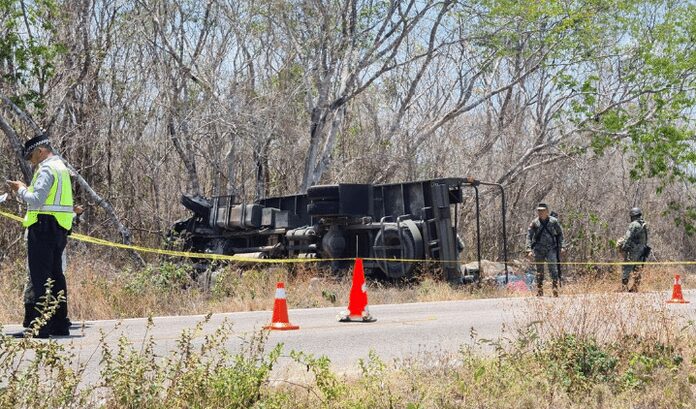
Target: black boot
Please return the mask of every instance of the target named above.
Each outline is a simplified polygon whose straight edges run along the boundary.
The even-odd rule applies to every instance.
[[[639,291],[639,287],[641,279],[641,275],[640,272],[635,272],[634,275],[633,279],[633,283],[630,289],[629,288],[629,292],[637,293]]]
[[[629,291],[628,286],[628,279],[622,279],[621,282],[621,287],[619,290],[619,292],[627,292]]]
[[[67,317],[67,302],[60,302],[56,311],[55,315],[50,319],[48,327],[49,329],[50,335],[57,336],[68,336],[70,335],[69,331],[71,324],[70,320]]]
[[[31,327],[35,319],[41,317],[36,308],[36,304],[28,303],[24,305],[24,314],[23,327],[25,327],[25,330],[16,333],[8,334],[15,338],[25,338],[29,337],[33,335]],[[32,337],[36,338],[49,338],[49,331],[42,328],[37,334]]]
[[[552,283],[552,289],[553,297],[557,297],[559,296],[558,287],[558,280],[553,280]]]
[[[28,328],[31,326],[31,322],[37,317],[36,309],[36,305],[32,303],[27,303],[29,304],[24,304],[24,314],[23,327]]]
[[[36,320],[40,319],[42,315],[37,305],[32,303],[33,304],[25,304],[25,318],[23,324],[23,326],[27,329],[24,331],[25,335],[33,330],[34,326],[37,325]],[[38,328],[38,332],[33,338],[48,338],[50,331],[50,320],[49,322]],[[23,337],[18,334],[14,334],[15,337]]]

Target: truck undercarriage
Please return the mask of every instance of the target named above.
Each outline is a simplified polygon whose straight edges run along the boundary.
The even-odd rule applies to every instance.
[[[479,185],[499,187],[502,199],[503,253],[507,275],[507,258],[505,216],[505,198],[502,186],[469,178],[441,178],[436,179],[390,184],[340,184],[311,186],[305,194],[271,197],[251,203],[237,203],[234,196],[220,196],[211,198],[182,196],[182,204],[192,212],[193,216],[175,223],[173,230],[183,241],[185,249],[194,252],[234,255],[252,255],[259,258],[289,258],[306,257],[326,259],[336,271],[350,266],[349,258],[363,257],[366,274],[382,274],[389,278],[400,279],[412,277],[419,263],[436,263],[448,281],[455,282],[476,281],[480,276],[480,271],[461,272],[459,255],[465,246],[457,234],[458,222],[458,208],[463,202],[464,188],[472,188],[475,195],[477,257],[480,265],[481,254],[479,221],[480,217]]]

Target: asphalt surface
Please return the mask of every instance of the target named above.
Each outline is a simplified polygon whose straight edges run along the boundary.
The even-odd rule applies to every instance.
[[[343,374],[357,373],[359,369],[358,360],[367,358],[372,349],[385,362],[423,358],[434,352],[456,353],[462,346],[473,343],[472,332],[480,339],[496,339],[525,322],[526,306],[534,297],[491,299],[370,306],[370,311],[377,321],[372,323],[341,323],[336,320],[337,314],[344,308],[322,308],[289,310],[290,321],[301,329],[293,331],[271,331],[267,344],[267,351],[279,343],[284,343],[284,356],[292,350],[301,351],[319,356],[326,355],[331,361],[332,369]],[[57,338],[53,340],[72,350],[86,366],[87,382],[97,382],[99,375],[100,343],[102,336],[111,348],[115,348],[120,337],[125,337],[134,348],[139,349],[150,335],[154,340],[156,356],[164,357],[177,350],[177,341],[183,332],[204,320],[204,316],[154,317],[154,326],[148,330],[146,318],[104,321],[88,321],[75,326],[70,337]],[[203,337],[214,332],[225,320],[232,324],[233,335],[226,346],[231,352],[238,352],[249,339],[271,320],[271,311],[214,314],[196,337],[197,343],[202,343]],[[296,378],[299,372],[307,371],[285,356],[276,375],[282,378]],[[5,325],[5,333],[22,330],[19,325]],[[693,307],[687,305],[674,307],[693,315]],[[696,292],[687,292],[687,298],[696,299]],[[550,297],[542,302],[555,302]]]

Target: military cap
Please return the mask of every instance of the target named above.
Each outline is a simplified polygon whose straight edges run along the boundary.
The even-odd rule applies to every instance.
[[[548,205],[545,203],[539,203],[536,209],[539,210],[548,210]]]
[[[29,160],[31,154],[37,147],[41,146],[45,146],[50,147],[50,142],[45,134],[40,135],[35,137],[27,141],[26,142],[24,147],[23,154],[24,159]]]

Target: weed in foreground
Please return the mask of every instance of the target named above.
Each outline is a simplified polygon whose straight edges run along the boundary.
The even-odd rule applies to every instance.
[[[500,340],[481,340],[472,333],[474,343],[463,346],[458,353],[423,351],[416,356],[392,363],[384,362],[374,351],[358,363],[361,372],[355,376],[340,375],[332,371],[329,359],[297,351],[284,355],[282,343],[268,349],[267,333],[261,332],[249,337],[235,354],[231,352],[232,327],[227,321],[210,333],[204,328],[210,319],[210,314],[195,326],[182,332],[173,350],[163,356],[158,354],[153,337],[147,334],[140,345],[133,345],[124,336],[112,347],[102,334],[99,380],[87,385],[86,363],[80,363],[75,354],[53,341],[0,339],[0,403],[2,407],[139,408],[391,408],[616,408],[642,407],[657,408],[694,407],[695,357],[696,344],[692,326],[682,326],[668,344],[646,334],[605,340],[569,333],[548,337],[540,335],[544,322],[535,321]],[[310,375],[302,381],[291,371],[288,378],[276,378],[281,360]]]

